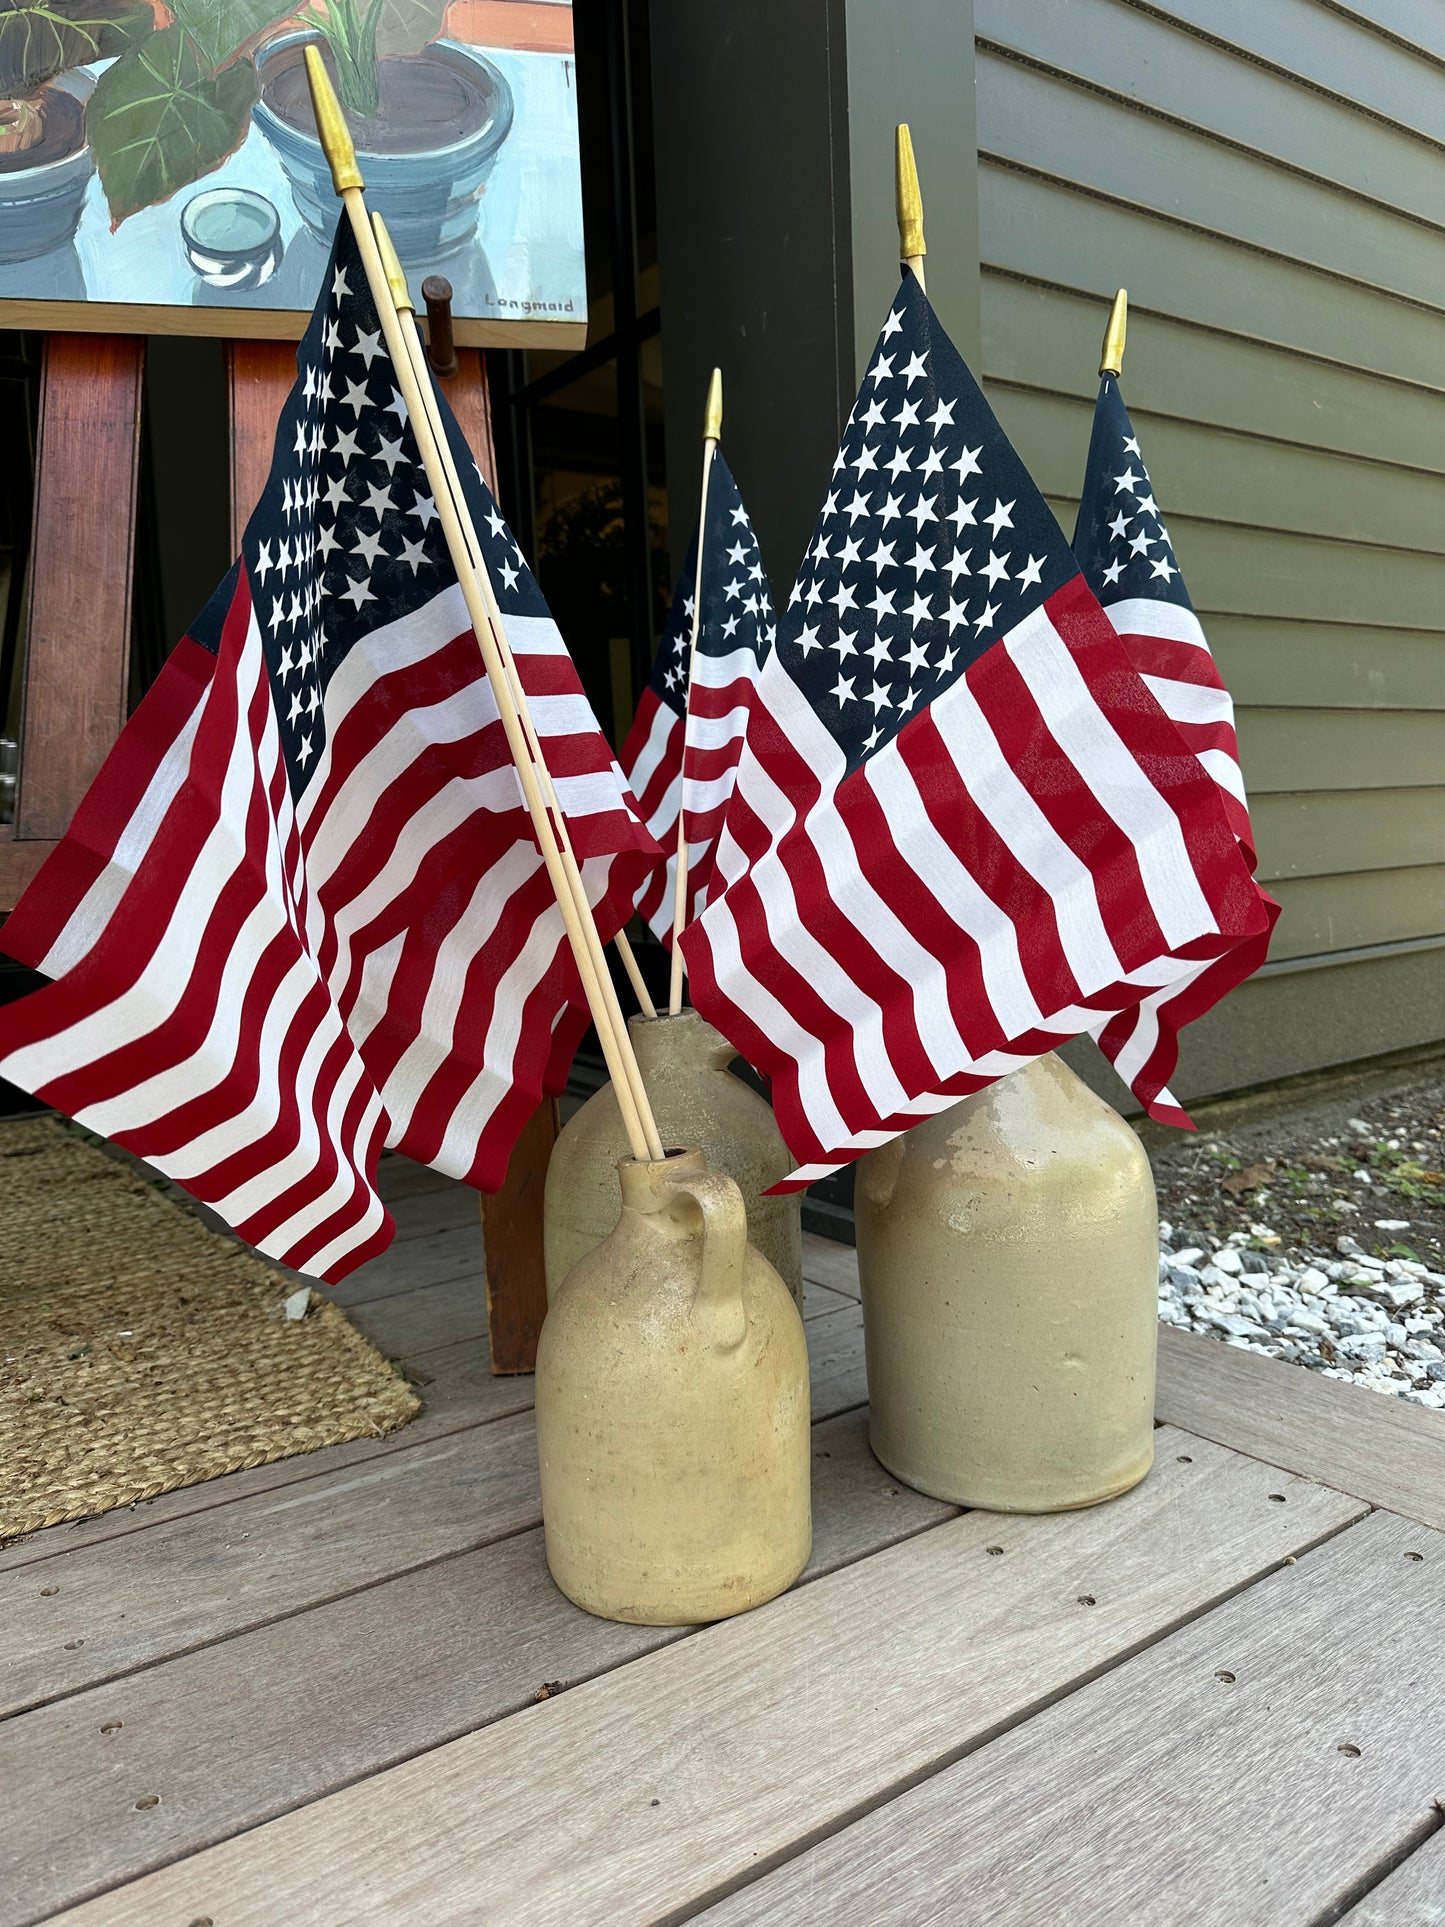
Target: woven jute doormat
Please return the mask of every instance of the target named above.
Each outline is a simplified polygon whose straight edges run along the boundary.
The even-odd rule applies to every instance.
[[[57,1119],[0,1123],[0,1542],[268,1461],[395,1429],[418,1412],[420,1403],[394,1367],[318,1292],[303,1317],[287,1319],[282,1304],[297,1286]]]

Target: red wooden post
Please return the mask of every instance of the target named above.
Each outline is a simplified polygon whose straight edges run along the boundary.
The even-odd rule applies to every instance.
[[[41,391],[18,791],[14,827],[0,831],[0,911],[11,907],[62,833],[120,731],[126,711],[144,342],[129,336],[54,334],[47,339]]]

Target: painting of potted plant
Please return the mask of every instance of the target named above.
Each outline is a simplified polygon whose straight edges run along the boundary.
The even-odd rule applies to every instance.
[[[487,323],[506,324],[508,341],[545,319],[544,333],[581,337],[586,300],[570,6],[454,0],[0,0],[0,325],[107,326],[87,306],[107,304],[112,326],[145,326],[140,307],[186,307],[188,332],[226,333],[226,315],[257,317],[254,333],[288,333],[302,320],[336,220],[336,201],[315,128],[302,50],[318,42],[347,113],[373,205],[383,212],[408,270],[445,272],[456,286],[459,340],[480,341]],[[488,223],[479,225],[483,199],[501,162]],[[473,44],[484,22],[488,46]]]
[[[93,62],[124,55],[151,34],[155,20],[150,5],[134,0],[24,0],[0,9],[0,262],[23,261],[64,245],[74,236],[95,162],[87,137],[88,103],[97,83],[84,69]]]

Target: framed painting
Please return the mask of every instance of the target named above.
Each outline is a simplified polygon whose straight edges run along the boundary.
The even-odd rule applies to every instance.
[[[315,130],[301,50],[309,39],[319,42],[351,125],[370,203],[383,213],[415,291],[434,272],[452,282],[456,337],[462,344],[572,348],[585,342],[586,300],[571,0],[305,0],[170,0],[0,0],[0,326],[299,339],[315,297],[339,210]]]

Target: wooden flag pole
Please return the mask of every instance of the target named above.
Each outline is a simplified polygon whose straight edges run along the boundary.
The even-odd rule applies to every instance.
[[[926,253],[921,196],[908,123],[899,123],[896,128],[895,155],[896,204],[901,263],[913,271],[921,288],[926,291],[924,257]]]
[[[684,959],[679,942],[685,926],[688,867],[688,845],[686,833],[686,767],[691,718],[691,697],[702,611],[702,591],[707,505],[711,468],[720,439],[722,419],[722,381],[720,368],[713,368],[705,412],[702,473],[693,608],[684,708],[678,826],[675,869],[674,907],[669,1002],[669,1016],[681,1014]]]
[[[1114,298],[1103,342],[1099,370],[1100,377],[1108,374],[1117,377],[1121,375],[1127,328],[1127,290],[1119,288]]]
[[[536,776],[477,572],[473,568],[423,394],[417,379],[364,203],[362,179],[346,123],[315,43],[304,50],[319,135],[337,193],[345,206],[444,534],[474,628],[493,695],[607,1063],[633,1156],[640,1160],[660,1161],[663,1151],[626,1028],[614,1022],[615,994],[608,1001],[596,963],[601,947],[590,911],[579,913]]]
[[[405,274],[380,213],[372,210],[371,219],[383,265],[417,381],[447,477],[453,504],[493,622],[494,634],[541,788],[552,815],[563,861],[575,900],[585,900],[585,893],[563,811],[559,803],[500,611],[442,421]],[[644,1014],[655,1019],[657,1010],[641,974],[624,929],[614,940]],[[605,961],[598,964],[606,982]]]

